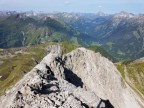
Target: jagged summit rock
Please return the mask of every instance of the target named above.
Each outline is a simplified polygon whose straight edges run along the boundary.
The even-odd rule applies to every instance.
[[[17,83],[13,88],[8,91],[5,96],[0,97],[0,108],[141,108],[144,106],[143,102],[133,90],[124,82],[124,88],[122,85],[121,76],[115,67],[112,62],[105,58],[100,55],[100,53],[95,53],[91,51],[84,48],[79,48],[69,53],[62,56],[60,52],[60,46],[53,46],[48,49],[52,49],[46,57],[44,57],[42,61],[36,66]]]

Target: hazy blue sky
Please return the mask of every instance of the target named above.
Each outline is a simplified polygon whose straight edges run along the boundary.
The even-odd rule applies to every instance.
[[[95,13],[99,11],[102,11],[106,13],[114,13],[122,11],[125,11],[135,13],[144,13],[144,0],[0,0],[0,10],[9,10],[26,11],[31,11],[29,10],[38,11],[43,11],[50,12],[54,11],[67,12],[88,12]]]

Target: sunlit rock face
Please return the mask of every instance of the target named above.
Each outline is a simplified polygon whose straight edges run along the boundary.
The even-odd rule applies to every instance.
[[[111,61],[103,57],[99,53],[95,53],[91,51],[84,48],[79,48],[69,53],[62,56],[61,51],[59,46],[51,46],[49,52],[49,54],[36,66],[17,83],[12,89],[8,90],[5,96],[0,97],[0,108],[93,108],[141,108],[144,106],[143,102],[133,90],[128,86],[126,82],[123,82],[125,86],[124,87],[121,80],[121,76]]]

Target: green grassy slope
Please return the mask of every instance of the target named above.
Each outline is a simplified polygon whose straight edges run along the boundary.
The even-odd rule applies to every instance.
[[[127,61],[129,62],[117,63],[116,66],[117,68],[120,72],[124,80],[135,90],[142,96],[144,96],[144,62],[138,63],[133,62],[131,61]]]
[[[0,94],[3,94],[7,88],[14,84],[20,79],[35,66],[33,65],[36,65],[36,62],[39,62],[42,58],[42,56],[43,58],[45,54],[46,56],[46,50],[45,52],[44,46],[32,46],[34,47],[29,47],[14,49],[10,49],[4,50],[0,52],[1,54],[0,62],[1,60],[0,69],[0,76],[3,76],[0,79]],[[2,53],[4,53],[3,57],[2,54]]]

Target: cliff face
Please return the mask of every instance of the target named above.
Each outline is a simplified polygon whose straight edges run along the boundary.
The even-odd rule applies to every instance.
[[[0,108],[10,108],[14,107],[17,108],[21,107],[28,108],[58,108],[56,107],[65,108],[87,108],[91,107],[98,108],[104,107],[105,108],[143,108],[144,106],[143,100],[141,100],[137,94],[123,81],[121,76],[111,61],[103,57],[99,53],[95,53],[91,51],[84,48],[79,48],[65,55],[61,56],[61,51],[59,46],[52,46],[49,54],[36,66],[17,83],[13,88],[8,91],[5,96],[0,97]]]

